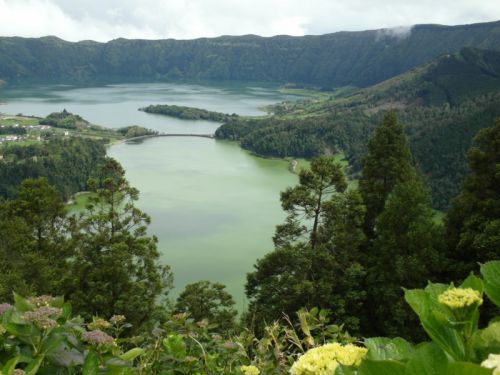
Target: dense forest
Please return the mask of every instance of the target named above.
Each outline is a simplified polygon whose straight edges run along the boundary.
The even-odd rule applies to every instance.
[[[0,305],[0,365],[4,374],[139,374],[318,375],[440,374],[451,375],[490,375],[498,368],[500,288],[499,236],[500,176],[497,171],[500,160],[500,121],[479,131],[468,154],[469,173],[443,224],[435,221],[425,180],[415,165],[404,128],[393,111],[386,114],[370,136],[361,165],[359,188],[348,188],[343,166],[327,155],[312,159],[309,169],[300,170],[298,184],[281,192],[280,200],[287,219],[277,227],[273,238],[275,249],[256,262],[254,271],[247,275],[246,292],[251,304],[237,323],[233,300],[223,285],[206,281],[189,284],[173,304],[167,300],[174,279],[169,267],[161,263],[156,238],[148,234],[149,216],[135,206],[139,192],[129,185],[118,162],[108,157],[96,162],[97,172],[86,184],[93,193],[84,211],[77,215],[67,213],[59,192],[44,178],[28,178],[19,184],[14,198],[0,202],[0,299],[5,302]]]
[[[44,82],[85,83],[115,81],[150,81],[184,79],[189,80],[230,80],[313,84],[321,87],[366,86],[383,81],[429,61],[443,53],[454,53],[467,46],[496,50],[500,44],[499,22],[458,26],[417,25],[403,33],[388,29],[357,32],[340,32],[332,34],[299,37],[279,36],[268,38],[251,35],[234,37],[228,36],[190,40],[134,40],[118,39],[105,43],[86,41],[71,43],[51,36],[37,39],[23,38],[0,38],[0,78],[8,83],[25,82]]]
[[[483,127],[492,125],[496,117],[500,115],[500,53],[495,51],[486,51],[468,48],[455,55],[442,56],[423,66],[402,75],[368,88],[329,98],[314,99],[296,103],[283,103],[270,107],[276,115],[260,119],[234,118],[217,129],[216,136],[225,139],[239,140],[242,146],[260,155],[282,157],[311,157],[323,154],[326,150],[335,152],[343,150],[350,162],[352,177],[356,178],[361,168],[361,159],[366,151],[366,143],[375,126],[381,121],[384,111],[395,109],[405,125],[413,155],[431,187],[434,206],[440,209],[447,209],[450,199],[456,195],[467,171],[466,153],[470,146],[474,135]]]
[[[0,198],[12,198],[16,196],[17,186],[25,179],[32,178],[45,177],[51,185],[55,186],[61,198],[68,199],[74,194],[88,189],[88,179],[97,175],[98,171],[98,165],[104,160],[106,153],[104,142],[102,141],[74,137],[68,138],[54,137],[46,141],[28,145],[8,144],[0,148],[0,154],[4,157],[0,158]]]

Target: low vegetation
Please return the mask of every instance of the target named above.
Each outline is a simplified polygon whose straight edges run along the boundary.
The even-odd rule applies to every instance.
[[[124,315],[113,315],[106,319],[94,316],[90,321],[71,316],[71,306],[62,299],[48,296],[25,298],[15,294],[14,305],[0,304],[0,352],[2,373],[7,375],[30,374],[184,374],[219,374],[238,375],[283,374],[301,375],[334,374],[370,375],[389,374],[491,375],[500,371],[500,359],[497,353],[499,347],[500,323],[495,319],[484,327],[479,327],[480,309],[486,297],[500,308],[500,262],[486,262],[481,269],[482,279],[471,275],[459,286],[430,283],[425,289],[405,290],[405,299],[412,308],[428,335],[428,340],[415,345],[401,337],[391,338],[380,337],[357,339],[350,337],[341,327],[330,324],[328,312],[324,310],[298,311],[299,324],[275,322],[265,327],[263,336],[259,338],[244,330],[231,336],[221,336],[219,328],[205,320],[195,321],[187,314],[170,315],[153,334],[128,338],[122,336],[130,327]]]

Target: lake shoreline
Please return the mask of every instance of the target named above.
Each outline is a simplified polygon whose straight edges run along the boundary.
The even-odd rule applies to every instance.
[[[127,145],[126,139],[114,140],[107,145],[107,155],[116,159],[125,168],[127,181],[141,192],[136,206],[149,215],[152,221],[147,232],[158,237],[158,248],[163,263],[171,266],[175,276],[175,288],[173,295],[180,293],[187,284],[203,279],[224,283],[242,310],[245,303],[244,285],[246,273],[250,273],[255,262],[273,248],[272,239],[275,226],[280,224],[286,219],[279,202],[280,192],[297,183],[297,176],[288,170],[289,160],[252,155],[236,142],[225,140],[207,141],[200,138],[179,137],[167,142],[151,140],[142,144]],[[90,122],[114,129],[137,124],[162,133],[185,133],[214,134],[220,124],[206,121],[180,120],[165,116],[156,116],[136,110],[152,103],[170,103],[249,116],[262,115],[258,107],[291,99],[273,90],[231,86],[231,89],[183,85],[142,84],[68,89],[32,86],[22,90],[0,90],[0,100],[9,101],[1,110],[10,113],[28,112],[37,115],[45,115],[65,109],[81,116]],[[83,195],[78,195],[76,201],[83,207]],[[79,205],[72,205],[68,208],[74,213]]]

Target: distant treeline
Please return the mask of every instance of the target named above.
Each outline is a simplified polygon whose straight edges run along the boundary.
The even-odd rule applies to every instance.
[[[205,120],[217,122],[225,122],[238,117],[238,115],[234,114],[231,115],[192,107],[172,105],[148,105],[150,106],[138,109],[143,112],[165,115],[181,119],[190,120]]]
[[[268,38],[251,35],[234,37],[228,36],[190,40],[134,40],[118,39],[105,43],[86,41],[72,43],[53,37],[36,38],[0,37],[0,78],[10,83],[23,82],[44,82],[91,83],[109,81],[216,80],[229,80],[310,84],[321,87],[366,86],[385,80],[431,60],[444,53],[454,53],[466,46],[495,49],[500,48],[500,22],[493,22],[460,26],[416,25],[406,33],[395,33],[390,30],[377,30],[357,32],[340,32],[332,34],[299,37],[279,36]]]

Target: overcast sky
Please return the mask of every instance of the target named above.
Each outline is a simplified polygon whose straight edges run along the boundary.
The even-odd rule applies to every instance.
[[[15,0],[14,0],[0,0],[0,35],[33,37],[53,35],[72,41],[88,39],[106,41],[119,37],[155,39],[166,38],[186,39],[224,35],[256,34],[266,36],[281,34],[295,35],[320,34],[344,30],[348,31],[405,26],[421,23],[460,24],[500,20],[500,0]]]

